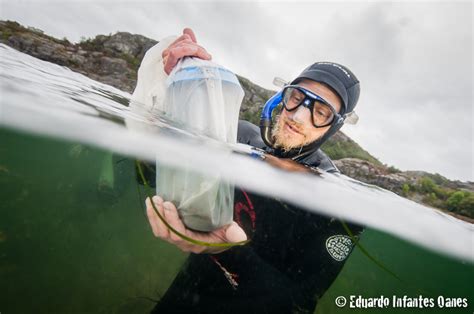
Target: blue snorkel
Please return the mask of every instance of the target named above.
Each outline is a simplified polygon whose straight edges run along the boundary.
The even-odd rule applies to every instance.
[[[260,126],[261,136],[265,144],[269,147],[273,147],[274,141],[271,134],[272,128],[272,114],[274,109],[281,103],[282,99],[282,90],[269,99],[265,104],[262,111],[260,121]]]

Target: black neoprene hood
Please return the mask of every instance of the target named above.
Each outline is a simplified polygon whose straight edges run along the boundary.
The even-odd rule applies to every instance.
[[[332,62],[317,62],[307,68],[296,78],[291,83],[292,85],[298,83],[303,79],[307,79],[318,82],[325,83],[337,93],[341,99],[343,104],[340,114],[348,113],[353,111],[359,98],[360,92],[360,83],[356,76],[345,66]]]

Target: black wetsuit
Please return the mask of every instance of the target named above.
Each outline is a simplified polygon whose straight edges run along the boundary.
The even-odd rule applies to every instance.
[[[234,220],[242,226],[251,240],[247,246],[233,248],[219,254],[191,254],[170,287],[151,313],[312,313],[318,300],[335,280],[352,248],[353,244],[341,224],[337,219],[316,215],[274,198],[264,197],[236,188],[235,195]],[[248,122],[239,121],[238,142],[265,149],[258,127]],[[338,172],[337,168],[323,152],[319,150],[303,159],[302,163],[330,172]],[[359,234],[363,228],[352,224],[347,224],[354,234]]]

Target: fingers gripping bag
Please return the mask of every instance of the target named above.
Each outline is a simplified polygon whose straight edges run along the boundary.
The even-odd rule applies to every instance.
[[[184,130],[206,136],[219,141],[235,144],[237,137],[238,116],[244,93],[235,74],[219,65],[213,62],[196,58],[187,57],[180,60],[169,76],[156,74],[154,83],[150,85],[150,93],[145,93],[150,110],[163,116]],[[232,222],[233,218],[234,186],[223,181],[219,176],[200,174],[185,168],[172,168],[157,161],[156,166],[156,192],[165,200],[173,202],[178,209],[179,214],[185,225],[189,228],[200,231],[211,231]],[[140,70],[145,65],[152,66],[164,72],[162,62],[160,58],[159,62],[143,62],[139,71],[137,89],[140,84]],[[162,58],[160,53],[155,55]]]

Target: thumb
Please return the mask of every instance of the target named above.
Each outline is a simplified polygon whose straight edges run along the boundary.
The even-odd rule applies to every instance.
[[[232,243],[239,242],[247,240],[247,237],[244,231],[236,222],[232,222],[228,227],[225,232],[225,236],[227,241]]]

